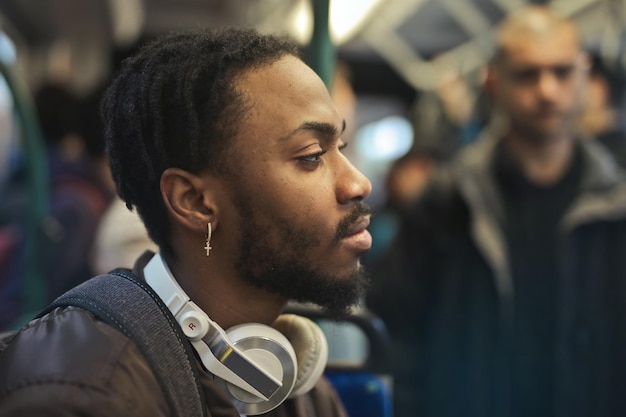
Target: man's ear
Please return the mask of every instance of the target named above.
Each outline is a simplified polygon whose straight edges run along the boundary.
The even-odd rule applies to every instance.
[[[217,193],[217,187],[212,187],[210,183],[212,181],[210,176],[201,177],[179,168],[169,168],[162,173],[160,184],[162,197],[171,217],[188,229],[200,232],[204,232],[209,221],[214,231],[219,221],[219,211],[216,199]]]

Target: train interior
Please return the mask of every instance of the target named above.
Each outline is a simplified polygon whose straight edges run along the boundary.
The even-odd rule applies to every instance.
[[[502,18],[528,2],[521,0],[109,0],[1,0],[0,9],[0,273],[11,267],[11,259],[21,255],[25,260],[20,276],[28,295],[19,301],[1,274],[0,285],[5,287],[0,314],[12,314],[19,309],[22,322],[45,305],[46,271],[40,268],[39,260],[55,252],[55,241],[70,231],[49,216],[53,183],[43,133],[46,127],[37,116],[38,93],[51,84],[65,88],[81,99],[85,109],[118,68],[121,60],[147,39],[177,30],[249,25],[263,32],[289,34],[299,41],[311,66],[324,78],[338,107],[345,113],[348,122],[346,155],[372,180],[374,190],[368,201],[376,210],[384,207],[391,193],[385,182],[393,163],[413,150],[436,159],[443,159],[476,137],[485,122],[481,107],[484,68],[492,50],[494,28]],[[385,325],[365,309],[339,324],[330,321],[317,311],[293,305],[293,310],[320,321],[332,345],[329,372],[346,397],[369,395],[373,403],[353,415],[389,416],[393,382],[386,376],[383,361],[387,339]],[[555,0],[546,2],[580,24],[586,48],[606,62],[618,68],[625,68],[626,0]],[[457,141],[435,141],[436,129],[446,123],[453,125],[457,118],[465,123]],[[19,217],[26,244],[14,249],[16,234],[10,223]],[[91,132],[95,144],[87,145],[87,153],[102,154],[102,144],[98,144],[98,132]],[[69,156],[86,150],[68,139],[64,150]],[[457,112],[442,122],[442,113],[451,99]],[[355,371],[362,371],[367,379],[355,380]],[[357,384],[360,390],[356,395],[350,391]],[[364,407],[359,399],[351,407]],[[94,120],[91,131],[100,127]],[[342,375],[352,376],[345,384]],[[96,197],[91,204],[103,204]],[[47,104],[62,106],[62,101]]]

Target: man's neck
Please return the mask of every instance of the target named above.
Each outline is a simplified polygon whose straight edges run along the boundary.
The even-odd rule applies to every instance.
[[[541,140],[533,139],[528,139],[519,133],[511,131],[504,138],[505,145],[514,158],[518,163],[523,173],[529,181],[538,185],[550,185],[555,183],[562,178],[569,166],[572,158],[574,147],[574,141],[572,136],[565,134]]]
[[[226,329],[238,324],[253,322],[271,325],[286,304],[286,299],[274,294],[269,294],[237,277],[236,273],[223,265],[217,255],[212,259],[186,260],[177,262],[173,262],[169,265],[176,279],[194,302],[222,327]]]

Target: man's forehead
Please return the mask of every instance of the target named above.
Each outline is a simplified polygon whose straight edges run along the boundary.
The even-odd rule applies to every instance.
[[[578,37],[578,30],[575,24],[570,20],[554,13],[551,9],[544,6],[531,6],[525,8],[520,11],[509,16],[499,27],[496,34],[498,44],[502,46],[511,41],[533,37],[542,37],[546,38],[565,33]]]
[[[240,74],[236,79],[238,90],[247,96],[252,102],[261,103],[266,102],[268,98],[280,97],[282,99],[288,99],[297,95],[312,95],[327,94],[328,90],[317,74],[299,58],[291,55],[285,55],[270,63],[249,69]]]
[[[331,129],[339,132],[343,130],[343,119],[338,115],[337,110],[324,83],[315,72],[297,57],[286,55],[273,63],[249,70],[237,80],[238,88],[246,104],[247,109],[245,118],[241,121],[243,129],[261,129],[270,136],[277,139],[290,136],[300,131],[318,131],[323,133]]]
[[[289,54],[283,54],[269,61],[242,70],[234,80],[242,85],[245,85],[250,83],[255,84],[259,78],[266,78],[279,76],[295,72],[300,71],[304,68],[311,69],[299,57]],[[263,87],[262,84],[257,86]]]
[[[575,35],[562,32],[553,36],[542,36],[530,35],[525,38],[519,38],[511,39],[505,44],[501,45],[501,57],[504,62],[509,65],[533,65],[544,66],[574,64],[582,52],[581,48]]]

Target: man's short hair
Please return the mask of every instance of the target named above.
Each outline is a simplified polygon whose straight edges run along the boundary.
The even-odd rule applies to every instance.
[[[508,51],[506,50],[512,42],[531,37],[552,36],[556,31],[563,30],[569,30],[578,36],[578,31],[576,26],[573,21],[568,18],[557,13],[547,5],[529,5],[515,11],[504,19],[497,28],[496,34],[494,55],[492,62],[496,64],[502,61]]]
[[[247,111],[247,104],[236,88],[236,78],[244,71],[273,63],[286,55],[300,56],[298,46],[288,39],[270,35],[262,35],[252,29],[229,29],[222,31],[211,31],[179,33],[159,38],[143,46],[136,55],[126,60],[105,95],[102,106],[107,151],[111,170],[119,194],[129,208],[135,207],[142,219],[151,238],[165,253],[174,254],[169,241],[169,225],[167,213],[160,193],[160,177],[167,168],[176,167],[194,173],[209,171],[217,175],[227,173],[229,164],[228,150]]]

